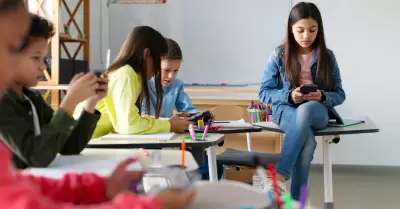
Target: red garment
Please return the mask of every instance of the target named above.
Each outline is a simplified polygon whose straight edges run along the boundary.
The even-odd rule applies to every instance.
[[[0,204],[1,208],[14,209],[161,209],[161,202],[158,198],[150,196],[140,197],[128,192],[120,194],[110,201],[106,199],[105,193],[105,179],[94,174],[90,173],[78,175],[74,174],[70,174],[66,175],[60,180],[38,177],[22,174],[18,171],[14,169],[11,163],[11,152],[0,142]]]

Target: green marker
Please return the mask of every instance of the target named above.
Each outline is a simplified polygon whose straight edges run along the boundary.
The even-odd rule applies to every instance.
[[[197,136],[196,134],[196,140],[202,140],[202,135],[198,134]],[[188,135],[183,137],[187,140],[191,140],[192,138],[193,137]],[[210,136],[207,134],[206,137],[207,138]]]
[[[291,196],[289,192],[288,192],[284,194],[283,201],[284,201],[285,209],[293,209],[292,200]]]

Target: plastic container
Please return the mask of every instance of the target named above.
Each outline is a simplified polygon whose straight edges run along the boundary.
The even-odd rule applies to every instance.
[[[249,109],[248,107],[247,111],[250,113],[251,117],[251,121],[252,123],[261,122],[265,122],[270,121],[271,117],[270,112],[268,109]]]

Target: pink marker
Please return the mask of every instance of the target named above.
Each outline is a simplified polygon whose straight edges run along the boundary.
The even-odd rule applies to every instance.
[[[204,129],[203,135],[202,138],[203,142],[205,140],[209,127],[209,125],[206,125]]]
[[[196,139],[196,137],[194,129],[193,124],[189,124],[189,131],[192,137],[192,140],[195,141]]]

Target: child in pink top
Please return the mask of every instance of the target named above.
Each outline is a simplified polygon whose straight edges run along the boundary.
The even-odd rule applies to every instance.
[[[301,67],[300,76],[299,80],[300,78],[299,84],[302,85],[309,84],[313,84],[311,72],[311,66],[313,58],[314,51],[312,51],[312,52],[304,54],[300,54],[299,56],[299,60]]]
[[[13,209],[127,209],[185,209],[191,201],[194,195],[194,191],[190,190],[170,189],[164,191],[155,196],[146,196],[140,197],[128,192],[131,183],[139,179],[142,173],[137,171],[126,171],[127,166],[136,160],[134,159],[128,159],[118,165],[112,174],[107,178],[103,178],[91,173],[78,175],[74,174],[69,174],[65,176],[60,180],[25,175],[14,169],[11,160],[11,153],[5,145],[0,142],[0,187],[0,204],[2,208]],[[24,0],[0,0],[0,44],[0,96],[6,87],[7,82],[12,76],[12,71],[19,58],[18,50],[29,27],[29,15],[24,6]]]

